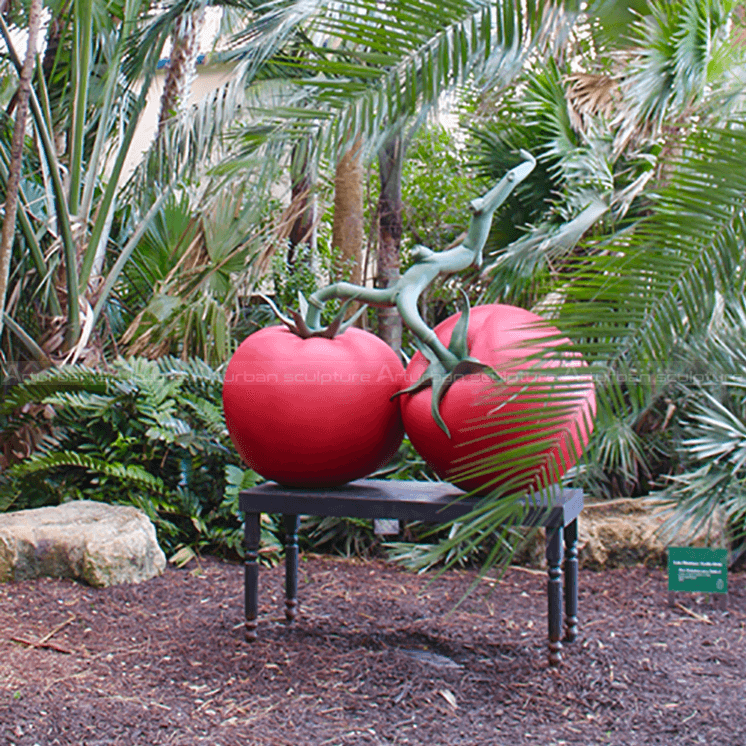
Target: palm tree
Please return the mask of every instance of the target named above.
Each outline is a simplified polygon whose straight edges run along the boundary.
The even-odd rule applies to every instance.
[[[19,249],[34,262],[29,275],[24,260],[16,266],[6,321],[13,329],[13,348],[19,339],[26,350],[10,354],[17,360],[29,354],[45,364],[56,358],[80,358],[100,329],[100,319],[143,234],[186,169],[196,169],[215,157],[213,146],[227,122],[239,115],[244,119],[235,136],[240,145],[232,165],[224,163],[214,182],[213,193],[260,160],[264,166],[287,162],[288,153],[300,142],[308,143],[308,168],[314,170],[323,158],[335,161],[348,140],[360,137],[363,155],[375,151],[389,130],[468,77],[502,68],[549,39],[561,14],[559,7],[529,4],[521,9],[498,2],[460,0],[438,10],[423,2],[384,5],[370,1],[353,4],[326,1],[240,6],[238,11],[256,18],[240,36],[233,58],[242,77],[160,136],[133,180],[123,190],[118,181],[164,44],[183,18],[193,19],[187,28],[195,31],[205,2],[175,0],[152,9],[140,0],[128,0],[119,13],[89,4],[55,6],[45,58],[30,102],[36,137],[25,158],[29,187],[21,190]],[[3,21],[3,39],[17,71],[22,67],[9,30]],[[35,295],[35,313],[24,311],[13,299]],[[174,47],[174,54],[187,47],[190,34],[182,33]],[[27,192],[32,181],[45,195],[38,202]],[[266,189],[273,171],[268,167],[259,180]],[[173,79],[179,80],[184,67],[174,66]],[[164,112],[176,105],[166,100]]]
[[[110,302],[142,237],[169,198],[170,191],[203,168],[216,134],[234,112],[230,105],[207,101],[190,117],[182,116],[162,130],[150,153],[127,183],[123,177],[125,164],[134,146],[134,137],[164,46],[177,28],[168,89],[163,111],[182,106],[191,62],[182,54],[187,47],[191,50],[206,3],[182,0],[154,6],[143,0],[132,0],[112,5],[104,0],[71,4],[64,0],[52,3],[44,59],[32,76],[30,137],[25,141],[17,215],[18,220],[4,320],[9,333],[3,339],[7,360],[34,360],[45,366],[61,360],[100,360],[106,316],[109,324],[121,309]],[[21,74],[22,65],[9,25],[28,25],[22,13],[0,17],[0,31],[7,53],[9,80]],[[9,160],[8,144],[0,142],[4,162]],[[4,189],[7,175],[0,165],[0,184]]]
[[[728,35],[732,3],[653,4],[619,54],[589,56],[602,67],[580,72],[571,69],[569,52],[544,66],[528,66],[525,77],[503,104],[504,120],[518,125],[479,133],[493,160],[484,170],[503,173],[512,151],[528,144],[539,151],[540,165],[536,176],[506,209],[534,224],[524,237],[497,249],[482,283],[485,297],[533,306],[552,318],[586,356],[604,385],[600,387],[599,438],[591,453],[634,479],[645,449],[635,427],[659,400],[663,389],[654,382],[671,360],[670,351],[704,317],[701,300],[733,282],[742,232],[743,193],[738,176],[726,181],[744,155],[738,125],[728,126],[724,115],[743,106],[725,61],[734,48]],[[433,55],[428,46],[423,65],[416,55],[367,75],[378,87],[350,86],[348,98],[339,94],[354,68],[351,53],[342,68],[335,57],[317,49],[318,63],[308,66],[310,79],[293,80],[284,93],[303,104],[278,113],[255,108],[261,122],[246,129],[246,137],[274,153],[289,132],[311,133],[320,153],[334,148],[339,134],[355,122],[374,151],[391,135],[391,126],[462,78],[460,71],[452,78],[444,66],[428,79],[429,66],[454,57]],[[486,501],[482,512],[456,532],[443,551],[493,532],[506,517],[502,502]],[[596,53],[599,40],[578,34],[576,43]],[[354,16],[348,27],[367,39],[364,23]],[[357,113],[382,88],[388,93],[369,105],[361,119]],[[439,38],[460,37],[455,23]],[[468,468],[491,468],[489,456]],[[624,84],[624,95],[616,95],[618,79]],[[485,70],[474,61],[467,71]],[[603,64],[617,64],[610,74]]]
[[[508,3],[460,1],[436,9],[426,3],[412,2],[406,4],[365,2],[345,3],[328,0],[310,3],[291,2],[257,8],[258,20],[246,33],[251,42],[235,53],[249,60],[272,60],[271,71],[284,78],[284,86],[272,88],[273,98],[268,102],[259,99],[250,107],[252,121],[243,128],[243,136],[251,149],[261,148],[273,162],[286,157],[288,143],[302,142],[311,153],[307,167],[313,171],[322,159],[337,166],[333,244],[341,248],[344,266],[359,267],[362,241],[362,188],[359,184],[362,160],[378,155],[381,188],[378,209],[378,283],[382,288],[397,280],[399,263],[399,237],[401,232],[400,175],[406,140],[400,136],[408,119],[423,119],[426,112],[436,106],[443,94],[469,80],[491,85],[499,78],[503,84],[531,53],[537,53],[578,17],[558,4],[519,6]],[[384,309],[379,312],[379,334],[397,349],[402,342],[397,318]]]
[[[245,108],[253,116],[239,131],[249,149],[265,148],[268,153],[282,157],[289,145],[304,137],[310,137],[310,150],[316,162],[325,157],[334,161],[348,150],[348,144],[360,135],[365,156],[376,152],[390,132],[397,130],[406,118],[420,115],[424,107],[435,105],[443,93],[471,77],[495,78],[522,59],[528,51],[546,45],[560,22],[571,23],[561,6],[530,5],[522,10],[509,4],[458,0],[438,9],[426,3],[383,4],[365,0],[353,4],[324,0],[294,2],[257,8],[258,19],[245,33],[247,44],[235,47],[234,56],[246,61],[246,75],[254,74],[262,62],[273,61],[267,67],[285,85],[272,87],[270,96],[252,98]]]
[[[196,75],[196,67],[200,41],[205,20],[206,2],[200,2],[196,8],[185,9],[184,13],[176,19],[171,36],[172,46],[161,100],[158,124],[158,134],[160,135],[171,119],[185,112],[193,81]]]
[[[510,238],[494,248],[483,274],[483,299],[507,301],[548,311],[546,290],[555,290],[554,300],[565,297],[566,278],[574,285],[579,255],[586,256],[591,245],[608,250],[606,243],[615,233],[628,232],[653,208],[649,186],[666,182],[689,133],[722,123],[739,104],[730,74],[738,60],[730,43],[727,8],[720,3],[685,3],[676,5],[651,3],[650,12],[631,26],[629,38],[605,50],[596,48],[596,56],[584,55],[585,67],[581,72],[565,58],[531,72],[517,92],[497,103],[497,112],[484,117],[476,129],[479,156],[484,172],[496,174],[510,161],[510,150],[533,143],[540,165],[507,205],[498,232]],[[591,458],[593,491],[615,494],[644,490],[654,474],[643,451],[655,458],[654,449],[644,445],[656,405],[648,393],[633,409],[617,410],[604,427],[599,427]],[[647,437],[653,446],[660,434],[656,428]],[[658,454],[659,468],[666,468],[667,456]]]

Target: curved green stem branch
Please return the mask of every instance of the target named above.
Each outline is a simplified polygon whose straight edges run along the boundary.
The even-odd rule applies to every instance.
[[[494,212],[507,198],[516,186],[529,175],[535,166],[535,158],[521,150],[524,162],[512,169],[487,193],[471,202],[472,215],[467,235],[460,245],[439,253],[419,244],[413,251],[414,263],[393,286],[383,289],[365,287],[346,282],[338,282],[317,291],[307,300],[299,293],[300,312],[291,311],[292,319],[286,317],[269,301],[278,318],[296,334],[302,337],[333,337],[352,323],[352,318],[343,323],[347,305],[354,300],[376,307],[396,307],[405,323],[413,333],[418,347],[430,363],[419,380],[396,394],[413,393],[427,387],[432,387],[431,412],[436,422],[450,438],[450,433],[439,411],[440,402],[456,377],[482,371],[496,375],[488,366],[470,357],[467,342],[469,315],[468,296],[463,313],[454,328],[447,348],[421,318],[418,301],[422,293],[438,275],[457,272],[472,266],[481,267],[484,246],[488,237]],[[321,326],[321,315],[325,302],[334,298],[346,301],[329,327]]]
[[[415,262],[392,287],[384,289],[367,288],[344,282],[334,283],[314,293],[310,298],[305,321],[310,330],[320,329],[320,318],[324,303],[332,298],[353,299],[378,307],[387,306],[396,307],[405,323],[415,335],[421,344],[430,350],[446,371],[451,372],[463,358],[443,345],[419,314],[418,301],[421,294],[438,275],[454,273],[482,263],[482,253],[489,233],[494,212],[508,197],[516,186],[529,175],[535,166],[535,159],[527,152],[521,151],[524,161],[510,171],[487,193],[471,202],[472,215],[467,236],[460,245],[442,252],[435,252],[424,246],[416,246],[413,252]]]

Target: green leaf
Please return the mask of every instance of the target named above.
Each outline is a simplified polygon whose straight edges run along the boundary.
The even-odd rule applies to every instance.
[[[154,494],[163,494],[167,491],[161,479],[152,475],[142,467],[138,465],[126,465],[110,462],[78,452],[58,451],[54,453],[43,455],[34,455],[20,464],[10,468],[6,473],[11,478],[15,479],[35,473],[46,472],[52,469],[67,467],[78,467],[86,470],[93,474],[99,474],[113,477],[125,483],[131,484]]]

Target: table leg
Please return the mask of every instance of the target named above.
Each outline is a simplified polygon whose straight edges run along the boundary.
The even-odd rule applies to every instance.
[[[562,625],[562,537],[563,533],[561,528],[546,528],[546,555],[548,567],[547,595],[548,601],[548,657],[550,666],[560,665],[562,657],[561,629]]]
[[[283,515],[285,535],[285,588],[286,592],[285,609],[285,615],[288,623],[292,623],[297,616],[298,554],[298,533],[300,522],[300,517],[296,515]]]
[[[565,554],[564,568],[565,580],[565,642],[572,642],[576,640],[578,632],[578,558],[577,537],[578,531],[577,518],[565,527],[564,532]]]
[[[260,513],[245,513],[244,541],[245,551],[245,582],[244,595],[245,617],[245,637],[248,642],[254,642],[257,636],[258,598],[258,557],[260,541]]]

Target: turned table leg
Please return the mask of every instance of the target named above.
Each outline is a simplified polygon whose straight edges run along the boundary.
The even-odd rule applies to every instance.
[[[285,535],[285,588],[286,592],[285,609],[285,616],[288,623],[292,623],[297,616],[298,556],[298,533],[300,522],[300,517],[296,515],[283,515]]]
[[[565,581],[565,642],[572,642],[576,640],[578,632],[578,557],[577,538],[578,528],[576,518],[564,528],[565,555],[564,567]]]
[[[260,541],[260,513],[245,513],[244,541],[245,549],[245,586],[244,590],[245,624],[245,637],[248,642],[256,641],[257,635],[258,595],[258,557]]]
[[[562,540],[563,532],[561,527],[552,529],[546,528],[546,555],[548,567],[547,595],[548,601],[548,657],[550,666],[560,665],[562,657],[561,629],[562,625]]]

